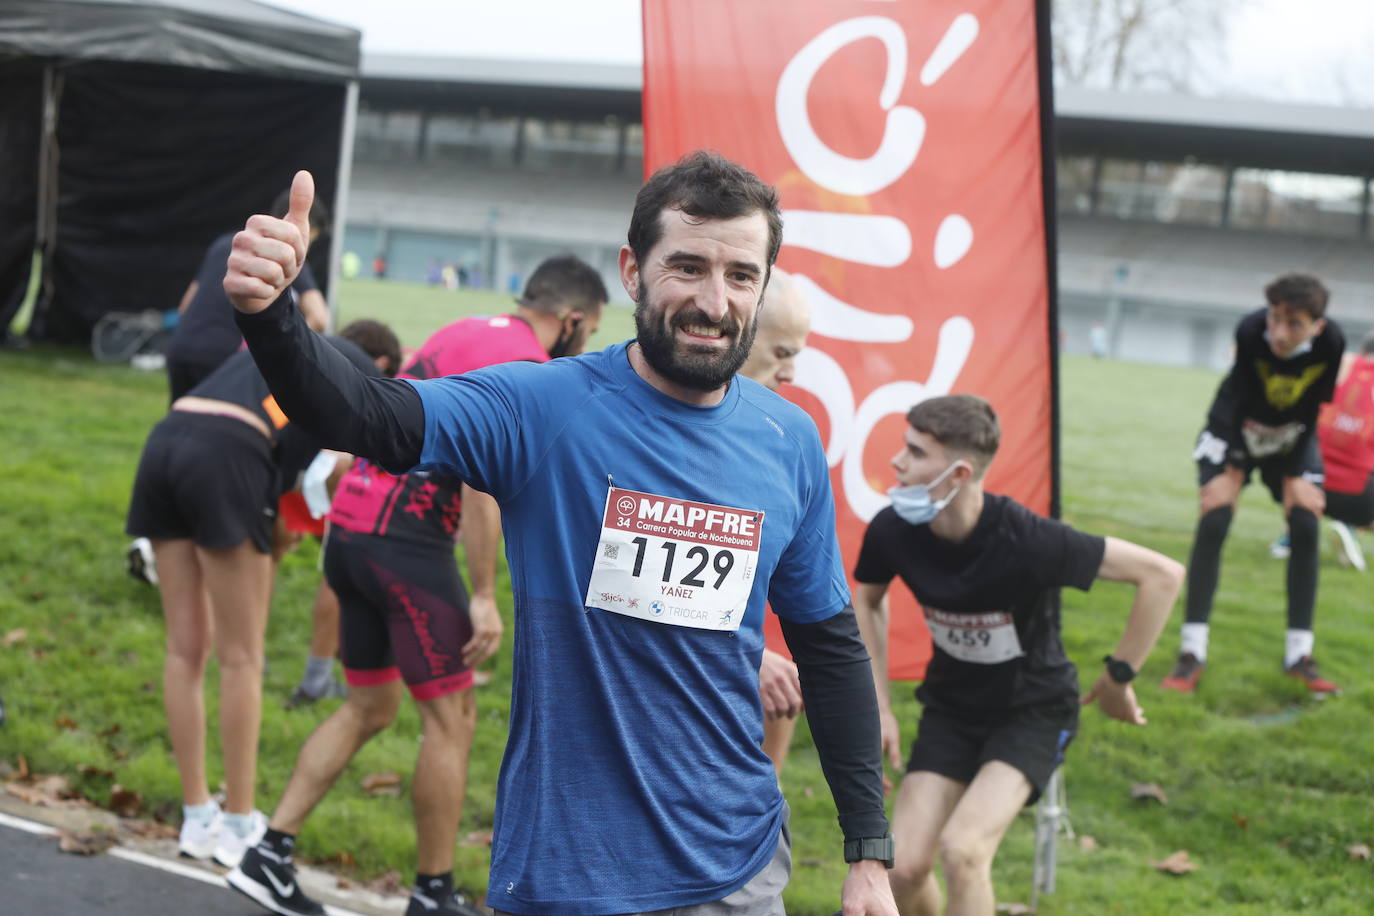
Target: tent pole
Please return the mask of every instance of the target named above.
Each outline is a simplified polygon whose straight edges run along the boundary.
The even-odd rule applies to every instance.
[[[339,302],[340,267],[347,213],[347,205],[350,182],[359,89],[359,82],[355,79],[347,83],[343,108],[339,158],[330,242],[328,285],[329,294],[328,301],[331,329],[337,331]]]

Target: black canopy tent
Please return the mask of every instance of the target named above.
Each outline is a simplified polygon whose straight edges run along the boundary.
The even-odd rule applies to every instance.
[[[0,332],[7,328],[26,291],[35,249],[41,254],[42,284],[28,336],[37,339],[84,342],[98,317],[108,312],[174,308],[212,238],[267,208],[298,168],[310,169],[333,216],[332,244],[312,247],[311,265],[327,290],[341,233],[357,89],[359,32],[246,0],[9,0],[0,6]]]

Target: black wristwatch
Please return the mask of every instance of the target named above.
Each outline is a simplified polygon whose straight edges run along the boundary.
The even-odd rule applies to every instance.
[[[1131,682],[1136,676],[1137,672],[1128,662],[1118,659],[1111,655],[1107,655],[1103,658],[1108,676],[1116,683],[1124,685]]]
[[[844,843],[844,860],[848,863],[869,859],[881,861],[889,869],[894,868],[894,845],[892,836],[889,834],[880,838],[847,839]]]

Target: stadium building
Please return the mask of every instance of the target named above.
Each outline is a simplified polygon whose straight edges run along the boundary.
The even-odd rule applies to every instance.
[[[1063,350],[1087,354],[1094,332],[1117,359],[1219,368],[1229,364],[1232,328],[1239,315],[1261,304],[1264,283],[1291,268],[1316,272],[1333,289],[1332,312],[1353,342],[1374,326],[1374,260],[1371,255],[1371,174],[1374,170],[1374,112],[1275,103],[1064,89],[1057,96],[1059,308]],[[364,58],[344,247],[367,264],[380,254],[392,279],[433,283],[444,265],[460,268],[469,285],[516,291],[535,264],[550,254],[570,250],[597,266],[617,294],[616,262],[631,204],[642,177],[641,70],[636,66],[375,55]]]

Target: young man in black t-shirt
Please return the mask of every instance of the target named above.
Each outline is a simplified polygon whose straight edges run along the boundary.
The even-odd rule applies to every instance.
[[[893,504],[876,515],[867,530],[854,575],[856,614],[872,657],[881,717],[883,747],[893,768],[900,767],[899,725],[891,709],[887,675],[887,588],[899,576],[921,602],[933,643],[933,656],[917,696],[925,707],[894,811],[895,867],[889,877],[902,915],[938,913],[941,893],[932,873],[937,850],[941,850],[951,913],[993,913],[991,863],[1004,832],[1020,809],[1040,794],[1076,731],[1079,705],[1098,701],[1107,715],[1135,725],[1146,722],[1130,685],[1162,629],[1183,582],[1182,564],[1133,543],[1083,534],[1062,523],[1036,515],[1010,498],[984,493],[983,478],[1000,442],[999,423],[988,402],[968,394],[924,400],[909,411],[904,448],[892,460],[899,485],[890,491]],[[1066,658],[1060,638],[1060,586],[1088,589],[1096,578],[1133,583],[1137,592],[1124,633],[1092,689],[1080,702],[1076,667]]]
[[[1324,317],[1330,294],[1317,278],[1303,274],[1287,274],[1276,279],[1264,289],[1268,306],[1244,316],[1236,327],[1234,364],[1217,391],[1193,454],[1198,467],[1200,514],[1190,557],[1185,619],[1180,656],[1174,669],[1161,686],[1187,693],[1195,689],[1207,660],[1210,612],[1219,577],[1221,551],[1241,492],[1256,467],[1275,502],[1281,505],[1288,522],[1291,544],[1287,570],[1287,622],[1284,668],[1316,694],[1336,693],[1336,685],[1320,676],[1312,656],[1314,609],[1318,577],[1318,521],[1324,512],[1323,469],[1316,432],[1320,404],[1332,399],[1345,342],[1339,326]]]

